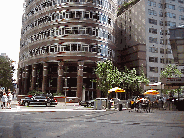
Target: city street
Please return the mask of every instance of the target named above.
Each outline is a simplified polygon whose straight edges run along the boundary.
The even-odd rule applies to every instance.
[[[1,112],[0,117],[0,137],[3,138],[11,137],[20,138],[55,138],[59,137],[66,138],[88,138],[92,137],[103,138],[118,138],[122,137],[127,138],[148,138],[146,137],[153,138],[157,137],[169,138],[175,137],[180,138],[184,138],[184,111],[166,111],[156,110],[152,113],[143,113],[129,112],[129,110],[125,110],[123,111],[94,111],[90,112],[84,111],[78,111],[52,112],[47,111],[47,112],[42,111],[38,112]]]

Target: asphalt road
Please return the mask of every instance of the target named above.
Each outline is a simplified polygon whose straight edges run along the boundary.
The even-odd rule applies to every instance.
[[[47,112],[12,112],[0,112],[0,137],[3,138],[59,138],[93,138],[91,137],[100,138],[148,138],[184,138],[184,111],[162,111],[156,110],[152,113],[142,113],[130,112],[127,110],[123,111],[102,111],[104,112],[95,111],[91,112],[83,111]]]

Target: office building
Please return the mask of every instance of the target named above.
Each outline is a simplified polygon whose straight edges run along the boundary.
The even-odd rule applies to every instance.
[[[94,71],[97,61],[101,61],[113,58],[115,46],[115,33],[114,28],[116,13],[116,0],[25,0],[24,6],[25,10],[22,19],[22,25],[19,60],[19,79],[18,84],[19,90],[19,94],[26,94],[30,91],[37,90],[47,93],[60,93],[64,94],[65,89],[67,92],[67,96],[81,98],[83,89],[85,89],[86,99],[92,99],[96,97],[100,97],[101,95],[100,91],[96,89],[96,84],[90,81],[96,78]]]
[[[136,68],[138,71],[143,63],[144,69],[145,67],[145,72],[151,83],[152,82],[156,82],[160,81],[160,74],[164,69],[167,64],[174,64],[174,60],[170,43],[169,39],[170,37],[169,28],[175,27],[184,24],[184,0],[135,0],[123,8],[119,10],[117,21],[117,34],[116,38],[117,42],[117,47],[119,48],[119,52],[117,52],[119,59],[119,63],[127,66],[131,68]]]

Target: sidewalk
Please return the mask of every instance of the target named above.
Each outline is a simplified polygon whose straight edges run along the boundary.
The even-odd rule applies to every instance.
[[[46,107],[45,105],[37,106],[36,105],[34,106],[25,107],[27,106],[21,106],[19,105],[17,99],[16,101],[16,97],[14,98],[13,99],[11,105],[12,105],[11,107],[13,108],[9,109],[1,109],[0,107],[0,112],[43,112],[48,111],[52,112],[61,111],[120,111],[117,109],[113,108],[109,109],[95,110],[94,109],[94,108],[87,107],[81,106],[80,107],[79,103],[66,103],[66,107],[64,102],[57,102],[59,103],[55,106]],[[124,110],[128,110],[130,109],[124,108],[122,108],[122,112]]]

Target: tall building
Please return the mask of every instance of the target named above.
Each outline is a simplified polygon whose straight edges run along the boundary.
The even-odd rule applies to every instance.
[[[118,30],[116,34],[116,44],[119,49],[117,53],[116,53],[119,58],[118,62],[131,68],[139,69],[143,63],[143,65],[145,67],[145,71],[150,82],[156,82],[160,81],[160,74],[162,70],[164,70],[166,64],[173,64],[174,62],[170,43],[169,39],[170,37],[169,28],[178,26],[184,24],[184,0],[135,0],[128,4],[119,10],[117,21],[116,30]]]
[[[24,6],[25,8],[22,18],[22,25],[19,60],[19,79],[18,84],[19,90],[19,94],[26,94],[32,90],[37,90],[48,93],[62,93],[67,89],[67,96],[77,97],[81,99],[83,88],[85,89],[86,99],[91,99],[101,96],[100,91],[96,90],[96,85],[91,80],[97,78],[92,70],[96,67],[96,62],[99,61],[113,58],[115,46],[114,27],[116,15],[116,0],[25,0]]]

